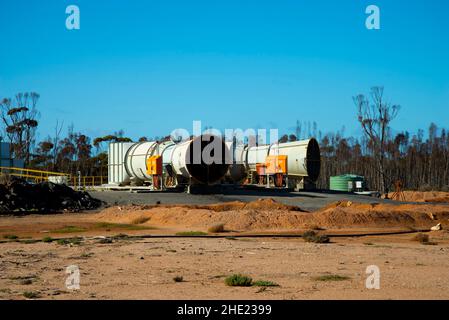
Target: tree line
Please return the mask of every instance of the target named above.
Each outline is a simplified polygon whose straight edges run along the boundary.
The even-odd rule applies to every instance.
[[[391,123],[397,116],[401,109],[399,105],[389,103],[385,97],[383,87],[373,87],[368,95],[361,94],[353,97],[354,107],[360,127],[363,133],[362,137],[351,137],[345,136],[344,129],[334,132],[323,134],[317,127],[316,123],[301,123],[297,121],[295,133],[287,134],[281,137],[280,142],[293,141],[314,137],[318,139],[321,151],[321,173],[317,184],[318,188],[324,189],[329,188],[330,177],[335,175],[350,174],[360,175],[365,177],[368,189],[379,191],[383,193],[394,191],[399,182],[403,189],[428,191],[433,190],[449,191],[449,131],[444,128],[438,128],[434,122],[429,125],[427,132],[421,129],[414,134],[407,131],[392,134]]]
[[[347,137],[344,129],[324,134],[319,129],[315,122],[302,123],[298,120],[292,133],[283,135],[278,141],[282,142],[293,141],[314,137],[319,141],[321,152],[321,173],[317,184],[318,188],[328,189],[330,176],[350,173],[364,176],[369,189],[384,192],[393,191],[396,181],[400,181],[404,189],[421,190],[442,190],[449,191],[449,132],[433,123],[429,125],[427,132],[419,130],[414,135],[406,131],[393,134],[390,124],[400,112],[400,106],[386,102],[383,87],[373,87],[368,95],[361,94],[353,97],[354,109],[363,135],[359,137]],[[0,100],[0,115],[2,123],[2,140],[11,142],[11,151],[16,158],[24,159],[26,167],[75,174],[79,171],[86,176],[107,176],[107,145],[111,142],[132,142],[121,130],[105,136],[91,138],[84,134],[75,130],[73,125],[69,125],[63,136],[64,123],[56,123],[54,133],[38,142],[36,136],[40,115],[37,109],[39,93],[18,93],[13,99],[7,98]],[[137,141],[166,140],[167,137],[141,138]]]

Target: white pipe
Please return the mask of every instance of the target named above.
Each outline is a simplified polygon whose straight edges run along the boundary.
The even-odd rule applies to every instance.
[[[147,180],[151,178],[147,173],[146,160],[153,155],[156,154],[158,143],[153,141],[154,142],[143,142],[137,143],[130,147],[126,153],[124,162],[126,171],[131,178],[136,178],[143,181]]]
[[[176,145],[172,157],[172,165],[177,174],[181,175],[186,178],[192,179],[194,183],[207,184],[213,184],[223,179],[227,172],[229,167],[228,159],[230,159],[229,150],[221,137],[215,135],[205,134],[189,141]]]
[[[234,182],[239,182],[243,180],[247,176],[246,161],[245,159],[246,155],[245,146],[234,141],[232,142],[226,142],[227,147],[230,151],[232,158],[232,163],[229,168],[228,175]]]
[[[169,141],[160,143],[156,142],[143,142],[132,145],[125,154],[123,163],[127,174],[125,179],[136,178],[143,181],[147,181],[151,178],[147,173],[146,160],[153,155],[161,155],[164,166],[171,166],[175,174],[189,183],[213,184],[220,181],[227,173],[233,181],[238,182],[244,179],[250,171],[256,171],[256,163],[264,163],[268,155],[288,155],[288,177],[308,177],[312,181],[317,181],[320,170],[320,152],[318,142],[314,139],[253,147],[248,147],[230,142],[224,143],[220,136],[204,135],[179,144]],[[211,136],[222,148],[221,163],[206,164],[202,159],[203,150],[207,150]],[[197,163],[193,161],[196,156],[201,161]],[[234,159],[231,165],[225,160]],[[110,155],[110,159],[116,158]],[[111,169],[114,164],[110,163]]]
[[[171,160],[171,164],[173,168],[178,175],[181,175],[186,178],[190,178],[190,176],[189,172],[187,168],[188,156],[188,151],[192,140],[190,140],[183,143],[179,144],[176,145],[173,150]]]
[[[211,135],[203,135],[182,143],[176,144],[170,141],[161,143],[155,142],[143,142],[135,144],[129,148],[125,155],[124,163],[126,171],[131,178],[136,178],[143,181],[147,181],[151,178],[147,173],[146,160],[153,155],[161,155],[163,164],[172,166],[173,170],[175,174],[189,180],[193,183],[208,184],[216,183],[224,177],[228,169],[229,165],[226,161],[229,156],[229,150],[220,137]],[[203,150],[206,154],[213,142],[218,148],[214,152],[222,151],[216,155],[219,157],[211,163],[205,162],[203,158]]]
[[[245,175],[250,171],[255,171],[257,163],[265,163],[266,157],[269,155],[287,155],[287,168],[289,177],[308,177],[312,181],[316,181],[318,178],[320,170],[320,152],[318,143],[314,138],[306,140],[269,145],[247,147],[242,151],[241,149],[235,153],[238,157],[235,159],[243,158],[243,160],[232,165],[228,173],[235,182],[243,179],[243,175]],[[245,173],[242,172],[242,167],[240,163],[244,164]],[[228,145],[232,147],[232,142]]]

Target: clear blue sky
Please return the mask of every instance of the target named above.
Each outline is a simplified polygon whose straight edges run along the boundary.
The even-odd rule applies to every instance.
[[[368,92],[372,85],[384,85],[387,97],[394,103],[402,105],[401,113],[393,125],[394,129],[415,132],[419,128],[427,128],[432,121],[443,127],[449,126],[449,0],[407,1],[400,0],[256,1],[235,0],[145,1],[44,0],[40,1],[0,0],[0,97],[12,97],[16,92],[33,91],[40,93],[40,139],[52,132],[57,119],[74,124],[76,129],[94,137],[122,129],[131,137],[163,135],[178,127],[190,129],[192,120],[202,120],[203,124],[220,128],[277,127],[283,132],[295,126],[296,120],[315,121],[323,132],[332,131],[345,126],[347,134],[359,134],[352,96]],[[65,28],[65,7],[70,4],[78,5],[81,12],[81,30],[70,31]],[[381,8],[381,31],[365,29],[365,9],[371,3]]]

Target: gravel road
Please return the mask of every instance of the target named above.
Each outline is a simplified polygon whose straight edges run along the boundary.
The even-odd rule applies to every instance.
[[[333,193],[328,191],[316,192],[291,192],[283,190],[268,190],[262,189],[258,190],[238,189],[227,189],[218,193],[210,194],[190,194],[182,192],[155,192],[133,193],[129,191],[95,191],[89,192],[92,196],[105,202],[111,205],[142,204],[156,204],[158,201],[163,204],[209,204],[233,201],[240,201],[247,202],[254,201],[260,198],[272,198],[276,201],[289,205],[293,205],[298,206],[305,210],[312,211],[316,210],[330,203],[341,200],[347,200],[355,202],[368,203],[377,203],[381,202],[398,203],[393,201],[347,193]]]

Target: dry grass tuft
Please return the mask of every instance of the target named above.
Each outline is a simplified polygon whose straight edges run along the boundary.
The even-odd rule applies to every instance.
[[[252,286],[253,283],[252,278],[244,275],[238,274],[233,274],[225,279],[225,284],[229,286],[247,287]]]
[[[428,243],[429,241],[429,235],[421,233],[419,233],[415,235],[412,239],[414,241],[415,241],[419,242],[423,244],[424,243]]]
[[[309,230],[311,231],[306,231],[303,235],[303,237],[304,241],[308,242],[319,243],[329,243],[330,241],[329,237],[325,235],[320,235],[315,232],[315,231]]]
[[[225,231],[224,224],[222,223],[217,223],[219,224],[215,224],[208,228],[208,232],[211,233],[221,233]]]
[[[413,237],[412,240],[415,241],[416,241],[424,245],[437,245],[437,243],[435,242],[430,241],[430,239],[429,235],[421,233],[419,233]]]

